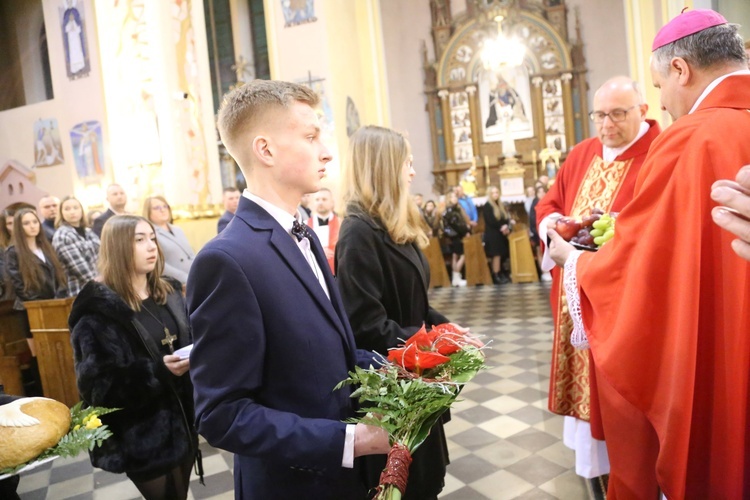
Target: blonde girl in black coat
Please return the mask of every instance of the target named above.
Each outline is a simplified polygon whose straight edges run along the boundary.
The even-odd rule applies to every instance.
[[[427,292],[430,278],[429,267],[421,249],[428,245],[424,224],[416,204],[410,198],[409,189],[414,173],[409,144],[402,134],[386,128],[368,126],[359,129],[351,138],[348,159],[343,174],[343,197],[346,207],[346,216],[342,223],[335,252],[335,263],[337,280],[358,348],[376,351],[382,354],[410,337],[425,323],[427,327],[448,322],[445,317],[430,307]],[[435,499],[442,489],[449,457],[442,422],[438,422],[423,445],[414,453],[405,499]],[[365,457],[368,487],[375,487],[385,463],[385,456]]]

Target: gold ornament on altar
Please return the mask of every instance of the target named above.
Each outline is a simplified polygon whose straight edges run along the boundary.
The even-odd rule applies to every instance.
[[[472,157],[472,167],[465,172],[461,181],[460,180],[460,184],[464,192],[467,196],[472,197],[476,196],[477,192],[477,186],[475,174],[476,166],[476,159]]]

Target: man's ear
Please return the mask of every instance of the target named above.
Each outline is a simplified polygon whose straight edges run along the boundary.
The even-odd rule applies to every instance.
[[[647,103],[640,103],[639,108],[640,114],[642,119],[645,120],[646,118],[649,107]]]
[[[252,144],[252,150],[254,155],[258,160],[262,164],[268,166],[272,166],[274,160],[273,155],[270,148],[269,142],[267,138],[259,135],[254,138]]]
[[[685,86],[689,83],[692,76],[692,72],[689,65],[683,58],[679,57],[674,57],[670,62],[670,71],[676,72],[678,80],[678,85]]]

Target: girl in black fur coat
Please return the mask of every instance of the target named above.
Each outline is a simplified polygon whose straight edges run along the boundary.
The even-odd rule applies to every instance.
[[[78,388],[86,405],[123,408],[102,418],[114,435],[90,452],[92,465],[114,473],[125,473],[146,499],[185,499],[188,492],[191,468],[194,460],[200,462],[194,420],[192,386],[187,375],[190,361],[172,353],[192,340],[180,283],[162,278],[163,260],[152,225],[142,217],[124,215],[112,217],[106,224],[102,233],[99,263],[101,282],[90,281],[81,291],[73,305],[69,320]]]

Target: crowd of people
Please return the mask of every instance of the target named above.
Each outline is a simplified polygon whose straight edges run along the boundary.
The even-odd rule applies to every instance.
[[[162,195],[145,198],[142,216],[126,214],[127,196],[118,184],[107,187],[108,209],[90,224],[78,199],[45,196],[36,207],[6,208],[2,234],[3,293],[22,309],[24,301],[76,296],[69,320],[79,392],[85,404],[123,409],[101,417],[115,435],[90,454],[93,465],[128,477],[146,499],[187,498],[192,464],[201,467],[198,432],[213,446],[235,453],[234,477],[236,498],[367,498],[379,482],[390,444],[383,428],[343,422],[357,413],[350,389],[331,390],[357,366],[366,367],[423,327],[451,321],[429,305],[430,270],[422,250],[436,240],[450,260],[453,286],[462,286],[463,239],[484,221],[483,243],[495,283],[507,283],[508,237],[516,223],[494,186],[480,211],[459,185],[441,203],[408,193],[415,173],[409,140],[395,130],[367,125],[353,133],[342,173],[343,210],[336,214],[333,194],[320,183],[332,156],[321,138],[317,94],[301,84],[256,80],[227,93],[217,119],[221,138],[249,183],[245,191],[226,188],[216,236],[196,256]],[[589,479],[609,474],[609,498],[743,498],[750,492],[748,410],[750,379],[747,296],[750,284],[750,165],[750,147],[739,135],[750,129],[750,73],[738,29],[713,11],[695,10],[662,28],[653,46],[652,76],[675,123],[664,131],[651,119],[636,82],[626,77],[611,78],[596,91],[591,116],[598,134],[573,148],[551,186],[542,177],[527,195],[531,242],[539,247],[541,269],[551,271],[554,331],[549,410],[566,417],[564,442],[576,450],[576,473]],[[447,412],[414,455],[404,499],[433,499],[441,493],[449,459],[444,427],[451,417]],[[559,237],[553,227],[561,216],[585,217],[595,209],[618,213],[616,238],[595,253],[582,253]],[[455,330],[477,343],[467,328],[454,324]]]

